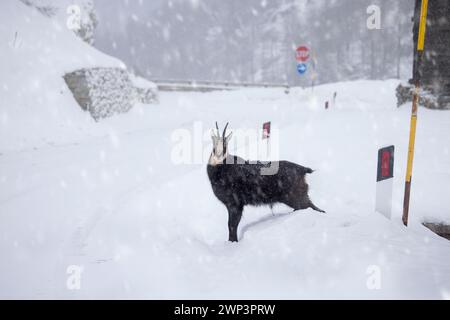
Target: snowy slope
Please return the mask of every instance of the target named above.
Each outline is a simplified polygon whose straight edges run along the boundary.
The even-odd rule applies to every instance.
[[[77,140],[91,132],[94,122],[88,114],[83,112],[77,104],[62,77],[66,73],[82,68],[93,67],[112,67],[125,68],[122,62],[98,51],[81,40],[63,24],[59,20],[46,17],[33,8],[28,6],[17,0],[5,0],[0,3],[0,37],[5,40],[0,42],[0,50],[1,54],[0,67],[0,150],[19,150]]]
[[[272,298],[450,298],[450,243],[419,225],[424,216],[450,220],[448,185],[450,174],[450,113],[420,109],[411,208],[411,226],[405,229],[400,220],[409,122],[409,105],[396,109],[394,91],[397,81],[359,81],[327,85],[305,90],[294,88],[288,96],[280,89],[248,89],[229,92],[161,94],[159,110],[142,106],[125,115],[105,120],[102,125],[109,128],[108,134],[87,140],[82,136],[75,144],[42,147],[20,152],[1,149],[0,167],[0,297],[5,298]],[[301,163],[317,170],[309,179],[312,200],[328,211],[325,215],[308,210],[289,215],[286,207],[277,207],[275,217],[268,208],[246,208],[239,230],[240,242],[234,245],[227,242],[227,214],[225,208],[214,198],[206,174],[205,162],[177,165],[172,161],[173,133],[182,128],[193,134],[199,123],[206,157],[210,147],[208,131],[215,121],[230,121],[237,140],[238,128],[257,128],[268,119],[280,130],[280,157]],[[377,147],[388,144],[396,144],[393,217],[391,222],[374,212],[375,177]],[[70,265],[83,266],[80,291],[66,288],[67,270]],[[373,266],[380,271],[380,290],[370,290],[367,285]],[[338,91],[336,106],[325,112],[322,104]],[[93,129],[103,133],[104,127]]]
[[[92,45],[94,42],[94,32],[98,22],[94,5],[93,0],[18,0],[24,3],[35,8],[46,16],[51,18],[58,23],[65,26],[70,26],[74,33],[84,41]]]

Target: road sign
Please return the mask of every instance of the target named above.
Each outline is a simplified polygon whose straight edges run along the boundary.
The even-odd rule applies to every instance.
[[[305,62],[310,58],[309,49],[305,46],[301,46],[296,49],[296,60],[300,62]]]
[[[380,149],[378,152],[377,180],[376,193],[376,211],[382,214],[390,220],[392,208],[392,192],[393,188],[394,166],[394,156],[395,146],[390,146]]]
[[[307,65],[303,63],[301,63],[297,65],[297,70],[300,75],[302,75],[306,73],[307,69]]]

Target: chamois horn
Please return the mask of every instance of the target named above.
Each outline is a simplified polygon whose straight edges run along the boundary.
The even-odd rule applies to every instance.
[[[217,137],[220,138],[220,134],[218,124],[216,120],[215,124],[216,124],[217,133]]]
[[[223,138],[225,138],[226,131],[229,124],[228,121],[223,131]]]

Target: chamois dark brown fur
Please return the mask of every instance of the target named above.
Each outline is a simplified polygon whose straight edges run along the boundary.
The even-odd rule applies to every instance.
[[[228,123],[221,138],[216,122],[217,134],[213,133],[213,150],[207,168],[207,173],[215,196],[226,206],[228,213],[229,241],[238,242],[237,231],[244,207],[248,205],[256,206],[267,205],[273,206],[278,203],[284,204],[295,210],[300,210],[309,208],[321,212],[325,212],[314,205],[308,195],[308,186],[305,180],[305,174],[311,174],[313,170],[291,162],[285,161],[272,162],[268,163],[246,161],[236,156],[229,155],[227,151],[231,134],[225,138]],[[279,168],[271,174],[263,174],[271,168]]]

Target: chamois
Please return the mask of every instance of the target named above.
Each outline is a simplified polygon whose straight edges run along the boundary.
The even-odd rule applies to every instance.
[[[227,124],[221,137],[216,121],[217,134],[212,130],[213,149],[207,167],[207,173],[215,196],[226,206],[228,213],[229,242],[238,242],[237,231],[244,207],[248,205],[258,206],[265,205],[272,206],[277,203],[283,203],[296,211],[309,208],[323,213],[325,212],[314,205],[308,195],[308,186],[305,180],[305,174],[311,174],[313,170],[288,161],[280,161],[268,163],[246,161],[239,157],[228,154],[228,146],[232,133],[226,136]],[[272,164],[279,169],[275,173],[266,175],[262,173],[264,169],[268,169]]]

